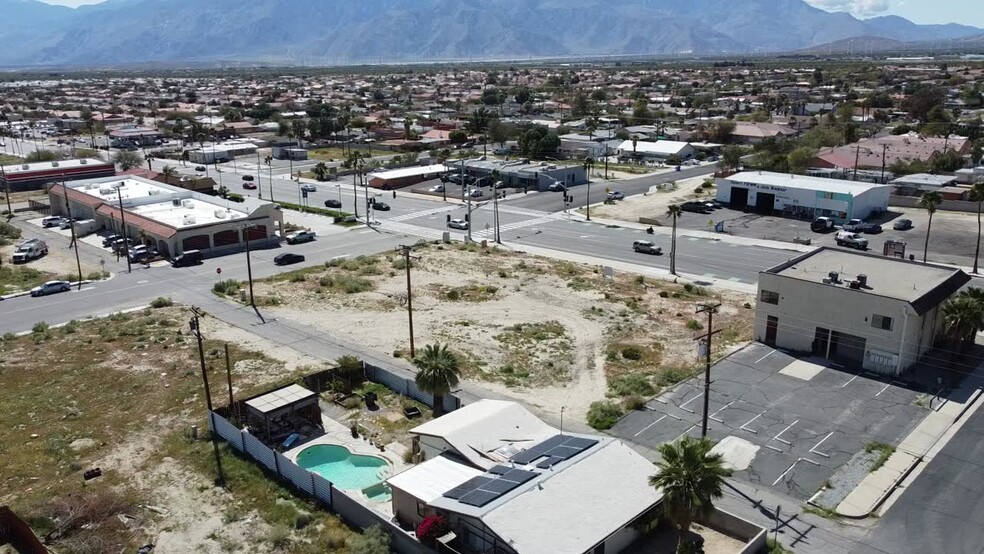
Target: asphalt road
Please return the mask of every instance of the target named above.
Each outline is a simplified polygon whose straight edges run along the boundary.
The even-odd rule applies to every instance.
[[[857,554],[875,554],[913,552],[928,553],[984,553],[984,412],[977,411],[972,416],[881,519],[878,525],[862,541],[863,545],[851,551]]]

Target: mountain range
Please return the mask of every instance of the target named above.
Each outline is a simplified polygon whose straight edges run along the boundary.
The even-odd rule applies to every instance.
[[[271,64],[324,65],[366,63],[489,60],[599,56],[747,54],[796,51],[853,38],[885,39],[889,44],[960,39],[984,35],[983,29],[961,25],[918,25],[896,15],[860,20],[847,13],[828,13],[799,0],[503,0],[108,0],[104,3],[72,9],[31,0],[0,0],[4,23],[0,28],[0,67],[41,66],[99,67],[145,63],[249,62]]]

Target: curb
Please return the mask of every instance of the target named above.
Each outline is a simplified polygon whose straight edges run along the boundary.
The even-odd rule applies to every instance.
[[[896,491],[901,483],[923,462],[923,456],[915,457],[913,462],[900,475],[887,490],[882,493],[882,494],[867,512],[861,515],[850,515],[841,513],[835,509],[834,511],[837,515],[848,519],[859,520],[865,519],[869,517],[886,501],[888,497]]]

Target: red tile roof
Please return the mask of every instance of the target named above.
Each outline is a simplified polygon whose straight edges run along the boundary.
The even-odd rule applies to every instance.
[[[136,214],[130,213],[125,215],[126,220],[128,225],[132,225],[141,229],[150,234],[165,238],[169,238],[176,234],[178,229]],[[112,217],[118,220],[121,219],[120,208],[108,204],[104,204],[97,209],[98,214]]]

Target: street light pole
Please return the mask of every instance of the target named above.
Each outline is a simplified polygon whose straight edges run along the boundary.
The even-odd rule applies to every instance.
[[[258,148],[256,152],[257,160],[257,182],[258,198],[262,201],[262,195],[261,172],[261,168],[259,151]]]
[[[82,285],[82,273],[79,254],[79,248],[77,243],[77,239],[74,226],[74,220],[71,214],[70,204],[68,196],[67,185],[63,173],[62,178],[62,182],[63,192],[65,196],[66,208],[66,212],[68,216],[71,232],[71,247],[74,247],[77,264],[78,273],[79,277],[78,282],[78,289],[80,292]],[[9,200],[9,191],[7,195]]]
[[[201,369],[205,393],[206,403],[209,414],[210,427],[215,427],[212,423],[212,415],[213,408],[204,355],[203,339],[200,328],[200,318],[205,316],[194,306],[191,308],[193,315],[189,323],[190,330],[195,334],[197,341]],[[212,440],[218,475],[215,484],[218,486],[225,486],[225,479],[217,439],[218,434],[214,428],[210,432]]]
[[[243,232],[245,243],[247,266],[248,282],[250,305],[261,320],[265,324],[265,320],[255,304],[253,284],[252,273],[251,268],[250,229],[255,226],[247,225],[243,227]]]
[[[123,207],[121,190],[121,186],[117,186],[119,207],[121,214],[121,224],[123,237],[124,241],[123,246],[127,261],[128,273],[132,273],[132,269],[129,254],[129,242],[125,220],[125,215]],[[66,201],[67,199],[67,193],[66,195]]]

